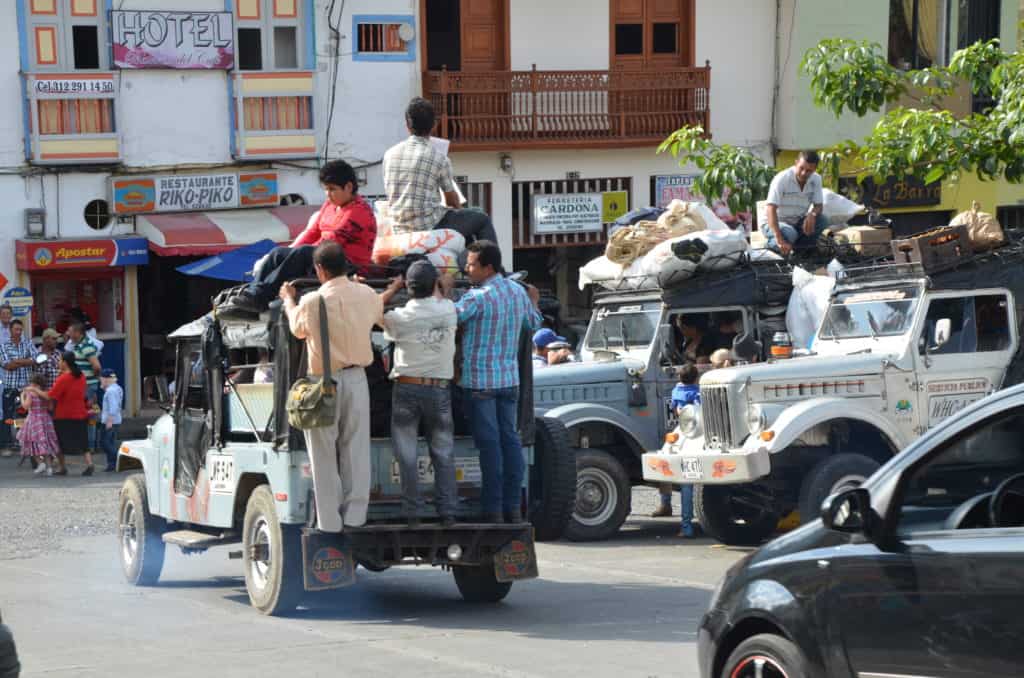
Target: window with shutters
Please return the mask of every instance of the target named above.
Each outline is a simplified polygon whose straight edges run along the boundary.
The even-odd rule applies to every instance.
[[[352,57],[354,61],[415,61],[414,28],[415,24],[413,15],[354,15],[352,26]]]
[[[693,0],[611,0],[610,10],[611,24],[611,52],[610,61],[613,68],[650,68],[693,66],[694,6]]]
[[[314,19],[313,0],[234,0],[236,47],[236,70],[233,74],[234,94],[236,99],[234,153],[239,158],[260,158],[309,157],[315,155],[313,103],[312,89],[315,64],[311,23]]]
[[[22,67],[26,101],[26,149],[29,160],[38,163],[100,163],[117,161],[120,157],[115,115],[118,73],[110,71],[110,51],[107,38],[107,15],[99,0],[17,0],[22,39],[27,43],[22,51]]]

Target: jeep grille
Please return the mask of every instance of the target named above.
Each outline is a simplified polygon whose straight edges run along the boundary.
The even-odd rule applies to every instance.
[[[701,388],[701,408],[705,440],[709,447],[714,448],[728,447],[734,444],[733,430],[728,401],[728,391],[726,386],[707,386]]]

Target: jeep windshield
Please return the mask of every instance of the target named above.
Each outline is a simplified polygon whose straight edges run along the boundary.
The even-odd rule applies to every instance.
[[[876,290],[861,290],[838,293],[830,306],[821,327],[819,338],[834,340],[871,337],[900,336],[911,328],[920,290],[914,287],[896,289]]]
[[[597,307],[594,312],[585,342],[585,348],[589,351],[603,350],[618,352],[626,352],[639,349],[647,349],[653,342],[657,332],[661,315],[662,305],[658,300],[649,302],[614,304]]]

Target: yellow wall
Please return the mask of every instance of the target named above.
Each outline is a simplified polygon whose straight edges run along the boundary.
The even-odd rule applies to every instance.
[[[979,201],[983,211],[995,214],[997,207],[1024,205],[1024,184],[1010,184],[1004,180],[996,181],[982,181],[974,174],[964,174],[959,181],[943,181],[940,204],[935,205],[904,208],[893,208],[884,210],[884,214],[897,214],[909,212],[936,211],[958,213],[970,209],[972,201]],[[793,165],[799,150],[780,150],[776,157],[776,166],[781,170]]]

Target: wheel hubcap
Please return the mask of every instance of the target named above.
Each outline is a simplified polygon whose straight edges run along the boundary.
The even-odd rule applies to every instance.
[[[774,658],[762,655],[755,655],[742,659],[730,675],[730,678],[787,678],[787,673],[782,667]]]
[[[618,491],[614,481],[610,475],[601,469],[593,468],[587,468],[579,471],[577,479],[577,492],[574,518],[583,525],[594,526],[602,524],[608,520],[612,515],[618,502]]]
[[[252,581],[257,588],[262,589],[266,586],[268,579],[273,557],[271,546],[270,532],[268,524],[264,517],[260,516],[253,524],[250,530],[249,568]]]
[[[135,508],[133,502],[129,501],[125,505],[122,513],[120,526],[121,538],[122,559],[127,566],[134,563],[137,556],[138,548],[138,540],[137,529],[135,524],[136,516]]]

